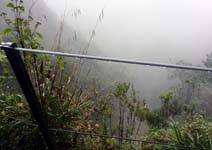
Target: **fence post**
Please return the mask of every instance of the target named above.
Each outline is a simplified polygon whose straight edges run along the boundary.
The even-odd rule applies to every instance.
[[[48,149],[56,149],[56,146],[52,139],[50,132],[48,129],[47,124],[44,118],[42,111],[41,106],[39,102],[34,89],[31,81],[27,71],[25,67],[25,65],[22,59],[19,51],[15,50],[16,46],[16,44],[14,43],[9,46],[4,46],[0,47],[5,51],[5,53],[9,61],[17,80],[25,96],[30,108],[33,115],[38,125],[38,127],[42,134],[48,147]]]

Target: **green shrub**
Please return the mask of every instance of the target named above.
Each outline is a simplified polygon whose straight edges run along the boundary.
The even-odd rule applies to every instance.
[[[155,142],[163,143],[173,145],[169,147],[171,148],[169,149],[186,149],[184,148],[191,149],[198,149],[208,150],[212,149],[212,122],[208,120],[201,115],[196,115],[194,116],[181,123],[177,123],[173,121],[171,123],[169,127],[160,129],[155,129],[151,130],[147,136],[146,134],[145,140]],[[146,149],[154,149],[155,144],[148,144],[144,145],[145,150]]]

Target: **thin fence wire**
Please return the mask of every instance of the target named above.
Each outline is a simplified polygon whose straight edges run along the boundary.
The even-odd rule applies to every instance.
[[[193,147],[187,146],[182,146],[171,144],[164,143],[152,141],[148,141],[137,139],[130,138],[126,138],[115,136],[106,135],[102,134],[98,134],[88,133],[71,130],[61,129],[54,129],[50,128],[49,130],[51,131],[62,132],[71,133],[83,135],[88,136],[94,137],[98,137],[110,139],[115,139],[125,141],[136,142],[140,143],[151,144],[160,145],[160,146],[169,148],[170,147],[175,147],[183,149],[190,149]],[[194,149],[196,149],[195,147]]]
[[[196,149],[196,150],[198,149],[190,146],[182,146],[169,143],[165,143],[153,141],[149,141],[138,139],[129,138],[125,138],[117,136],[113,136],[102,134],[98,134],[82,132],[73,130],[64,129],[58,128],[60,129],[52,128],[47,129],[50,131],[56,132],[60,132],[73,134],[77,134],[85,136],[96,137],[104,138],[109,139],[113,139],[125,141],[142,143],[146,144],[150,144],[159,145],[163,147],[164,148],[177,148],[186,150],[189,149]],[[39,127],[36,124],[26,119],[17,119],[17,118],[5,115],[2,117],[24,123],[26,125],[34,127]]]

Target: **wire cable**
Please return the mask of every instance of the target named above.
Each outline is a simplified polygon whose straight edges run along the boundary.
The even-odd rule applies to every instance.
[[[175,147],[183,149],[190,149],[193,147],[187,146],[183,146],[171,144],[164,143],[153,141],[149,141],[137,139],[130,138],[126,138],[115,136],[106,135],[102,134],[98,134],[88,133],[71,130],[61,129],[55,129],[51,128],[48,130],[52,131],[61,132],[71,133],[83,135],[88,136],[98,137],[110,139],[109,138],[113,139],[112,138],[125,141],[137,142],[142,143],[149,144],[153,144],[158,145],[169,148],[170,147]],[[194,148],[192,149],[196,149],[198,148]]]
[[[58,128],[60,129],[52,128],[47,129],[50,131],[57,132],[62,132],[76,134],[87,136],[96,137],[98,137],[110,139],[115,139],[125,141],[135,142],[148,144],[152,144],[159,145],[165,148],[176,147],[178,148],[187,150],[188,149],[198,149],[190,146],[183,146],[172,144],[164,143],[153,141],[149,141],[138,139],[129,138],[125,138],[117,136],[113,136],[102,134],[98,134],[82,132],[73,130],[61,129],[62,128]],[[20,122],[20,121],[25,124],[29,126],[36,127],[38,127],[39,126],[34,123],[28,120],[28,121],[26,120],[18,119],[14,117],[6,116],[8,115],[2,115],[4,116],[0,116],[1,120],[3,117],[5,118],[14,120]]]

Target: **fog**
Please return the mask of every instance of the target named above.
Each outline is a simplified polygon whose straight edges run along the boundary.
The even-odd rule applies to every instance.
[[[187,0],[185,1],[181,0],[175,1],[171,0],[159,0],[157,1],[151,0],[91,0],[87,1],[83,0],[44,0],[47,4],[58,16],[62,16],[65,9],[67,13],[66,20],[71,25],[81,34],[88,38],[90,37],[91,31],[94,27],[101,11],[104,7],[104,17],[101,23],[99,23],[96,31],[96,35],[93,44],[97,45],[100,51],[104,52],[106,55],[111,56],[144,59],[146,60],[168,62],[183,59],[190,62],[196,63],[200,63],[206,54],[211,50],[212,44],[211,40],[212,32],[211,28],[212,24],[211,17],[212,19],[212,2],[209,0],[202,1],[198,0]],[[81,9],[81,14],[76,18],[69,15],[74,9]],[[92,54],[92,45],[90,51]]]
[[[140,60],[144,60],[169,63],[175,63],[181,60],[186,62],[190,62],[195,65],[200,65],[206,54],[212,51],[212,8],[212,2],[209,0],[199,1],[201,0],[156,0],[73,0],[44,0],[46,4],[59,18],[63,17],[65,12],[65,23],[70,26],[72,33],[70,33],[71,39],[74,32],[86,42],[88,42],[93,30],[95,29],[95,35],[88,50],[88,54]],[[101,63],[103,67],[102,68],[110,71],[109,78],[113,78],[114,74],[117,74],[122,79],[120,75],[125,74],[127,80],[134,84],[136,88],[140,93],[142,97],[147,99],[150,105],[155,105],[155,102],[158,101],[160,93],[173,86],[175,82],[168,79],[168,73],[166,69],[151,67],[147,67],[131,65],[124,65]],[[80,10],[80,14],[76,17],[72,14],[78,9]],[[99,19],[99,16],[102,11],[103,8],[103,18]],[[82,49],[85,45],[83,43],[81,47]],[[70,49],[73,49],[72,45],[70,45]],[[118,77],[114,78],[115,81]]]

